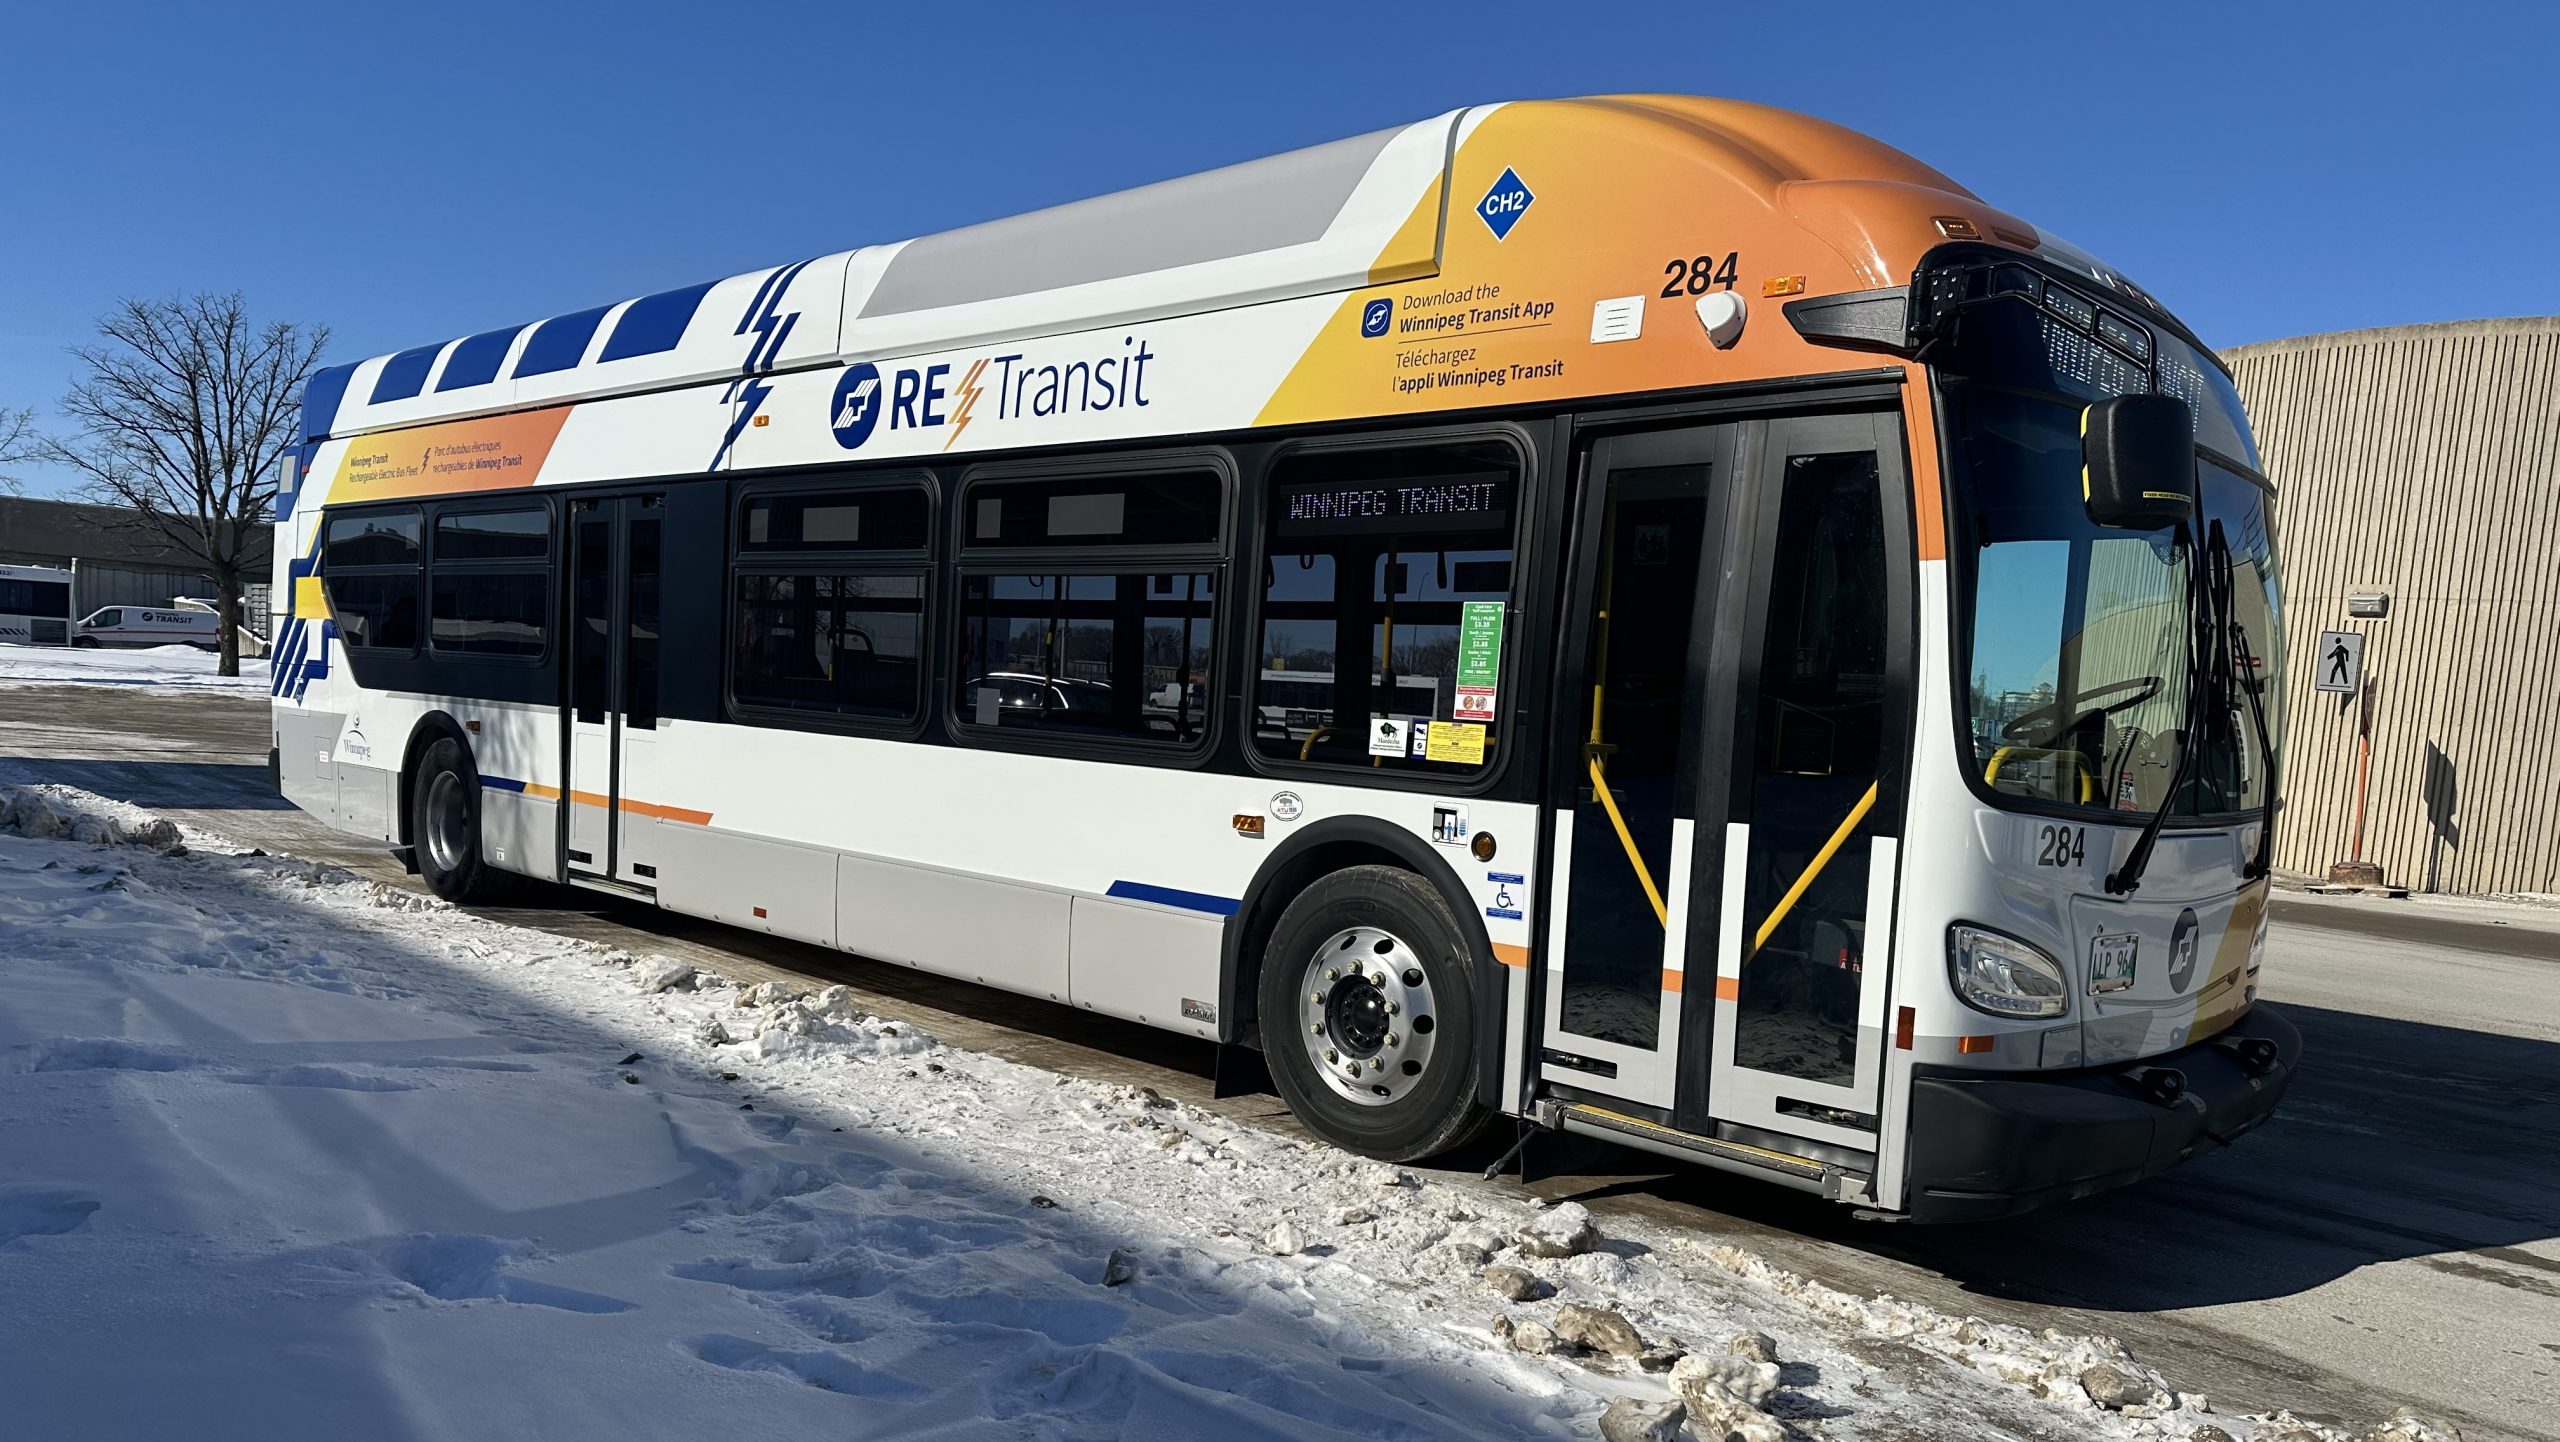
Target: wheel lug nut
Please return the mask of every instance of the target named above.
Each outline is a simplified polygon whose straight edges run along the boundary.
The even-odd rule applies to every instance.
[[[1324,1032],[1324,1026],[1320,1023],[1311,1024],[1310,1030],[1312,1035],[1321,1036]]]
[[[1385,1003],[1384,1009],[1386,1014],[1391,1016],[1397,1014],[1399,1010],[1398,1004],[1392,1000]]]
[[[1328,967],[1324,975],[1328,981],[1337,980],[1340,975],[1339,968]]]
[[[1387,1045],[1392,1046],[1399,1046],[1403,1044],[1396,1040],[1396,1034],[1393,1032],[1387,1032]]]
[[[1330,1063],[1339,1062],[1339,1057],[1338,1052],[1333,1049],[1328,1049],[1326,1053],[1326,1060]]]
[[[1370,1064],[1371,1071],[1382,1071],[1384,1066],[1383,1059],[1372,1058]]]

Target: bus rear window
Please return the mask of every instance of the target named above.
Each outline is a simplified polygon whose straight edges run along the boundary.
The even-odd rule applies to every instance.
[[[1267,493],[1269,543],[1251,724],[1255,747],[1266,757],[1434,774],[1471,775],[1493,759],[1507,697],[1507,619],[1515,566],[1513,515],[1520,493],[1521,461],[1513,447],[1495,440],[1391,448],[1311,451],[1285,457],[1272,468]]]

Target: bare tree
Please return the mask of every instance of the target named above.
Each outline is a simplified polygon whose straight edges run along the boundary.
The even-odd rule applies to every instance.
[[[152,301],[126,299],[97,326],[105,344],[73,348],[83,370],[61,407],[80,429],[73,440],[48,444],[46,455],[83,475],[91,497],[138,511],[142,524],[203,565],[217,588],[221,675],[237,675],[241,588],[259,526],[270,518],[282,458],[291,441],[301,392],[329,338],[326,327],[252,322],[240,293]]]
[[[40,443],[34,427],[32,407],[18,410],[0,410],[0,494],[16,494],[21,484],[11,472],[12,468],[37,458]]]

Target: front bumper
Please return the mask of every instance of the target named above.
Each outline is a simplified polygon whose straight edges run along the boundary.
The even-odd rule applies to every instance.
[[[1926,1068],[1913,1078],[1907,1216],[1923,1222],[1986,1220],[2140,1181],[2211,1147],[2228,1144],[2267,1119],[2283,1096],[2302,1053],[2297,1028],[2261,1004],[2207,1042],[2119,1066],[2049,1076]]]

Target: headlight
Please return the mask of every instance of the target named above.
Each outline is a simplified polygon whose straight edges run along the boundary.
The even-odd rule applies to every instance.
[[[2043,951],[2015,938],[1961,924],[1950,930],[1950,963],[1953,986],[1960,999],[1977,1010],[1996,1016],[2015,1018],[2047,1018],[2062,1016],[2068,1008],[2068,988],[2061,965]]]

